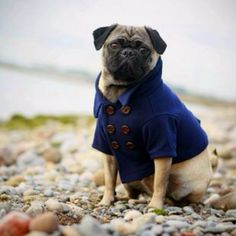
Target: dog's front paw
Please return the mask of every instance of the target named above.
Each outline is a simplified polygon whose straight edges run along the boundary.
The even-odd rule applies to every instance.
[[[109,206],[113,203],[115,199],[114,196],[106,196],[104,195],[102,199],[98,204],[98,206]]]
[[[148,208],[162,209],[163,207],[163,200],[161,199],[156,198],[152,198],[149,204],[148,203]]]

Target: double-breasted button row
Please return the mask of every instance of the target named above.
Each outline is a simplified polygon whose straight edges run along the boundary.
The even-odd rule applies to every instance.
[[[130,130],[130,128],[126,125],[122,125],[121,130],[123,134],[129,134]]]
[[[108,115],[113,115],[115,112],[115,108],[111,105],[107,105],[105,108],[105,113]],[[128,114],[130,113],[131,109],[131,107],[127,105],[121,107],[121,111],[122,113],[127,115]]]
[[[125,144],[127,149],[134,149],[135,148],[135,144],[132,142],[131,141],[127,141],[126,144]]]
[[[128,140],[125,144],[126,148],[131,150],[135,148],[135,144],[133,142],[129,141]],[[119,149],[120,148],[120,144],[116,141],[112,141],[111,143],[111,147],[115,150]]]
[[[111,147],[116,150],[119,149],[120,145],[117,141],[112,141],[111,143]]]
[[[113,115],[115,113],[115,109],[112,105],[108,105],[107,107],[106,105],[105,112],[105,113],[109,115]]]
[[[124,114],[129,114],[131,110],[131,107],[127,105],[121,107],[121,112]]]
[[[114,134],[116,130],[115,126],[111,124],[108,124],[106,127],[107,132],[110,134]],[[121,128],[121,132],[126,135],[130,133],[130,128],[126,125],[122,125]]]
[[[113,134],[115,132],[115,128],[114,125],[109,124],[108,126],[107,124],[107,128],[106,126],[107,131],[109,134]]]

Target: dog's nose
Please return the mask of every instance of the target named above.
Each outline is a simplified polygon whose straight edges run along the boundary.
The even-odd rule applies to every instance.
[[[132,49],[128,48],[124,49],[121,53],[122,56],[126,57],[130,57],[134,56],[134,53]]]

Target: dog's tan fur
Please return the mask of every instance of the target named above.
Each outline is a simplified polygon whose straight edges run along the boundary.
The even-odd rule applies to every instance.
[[[165,196],[167,195],[175,200],[180,200],[184,199],[192,202],[196,202],[200,201],[204,194],[212,174],[212,170],[209,157],[207,150],[205,150],[195,157],[186,161],[172,165],[172,159],[169,157],[159,157],[154,160],[155,171],[154,175],[145,178],[139,181],[124,184],[130,198],[136,198],[139,192],[145,192],[153,196],[152,197],[148,207],[162,208]],[[144,27],[135,27],[118,25],[105,42],[104,47],[118,35],[120,36],[124,36],[129,39],[135,37],[147,43],[152,49],[152,60],[150,64],[150,69],[149,71],[153,69],[159,57],[157,53],[153,48],[151,41]],[[102,199],[99,205],[110,205],[115,199],[114,195],[117,175],[117,169],[115,159],[113,156],[105,155],[104,160],[105,186],[105,191]],[[105,97],[112,102],[117,101],[118,97],[125,91],[125,87],[115,87],[109,86],[115,82],[112,76],[105,67],[103,62],[102,67],[102,72],[99,83],[99,88]],[[105,57],[107,52],[103,48],[103,58]]]

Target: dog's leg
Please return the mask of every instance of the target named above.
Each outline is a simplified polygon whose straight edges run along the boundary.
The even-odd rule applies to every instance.
[[[148,206],[150,208],[162,208],[163,206],[164,201],[169,177],[170,170],[172,162],[172,158],[166,157],[162,157],[164,158],[158,158],[154,160],[155,172],[154,176],[153,193],[152,198]]]
[[[115,198],[115,190],[117,175],[117,169],[116,162],[114,157],[109,155],[106,155],[104,158],[104,166],[105,184],[105,189],[103,197],[99,204],[100,205],[111,205]]]

